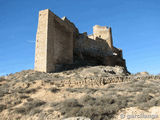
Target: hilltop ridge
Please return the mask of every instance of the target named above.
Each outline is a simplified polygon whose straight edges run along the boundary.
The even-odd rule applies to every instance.
[[[62,71],[64,72],[51,73],[39,72],[32,70],[27,70],[8,75],[9,76],[0,77],[0,118],[4,120],[5,119],[10,119],[14,120],[18,119],[23,120],[50,120],[63,120],[69,118],[66,120],[78,120],[77,116],[85,120],[110,120],[119,119],[121,113],[126,114],[130,114],[135,110],[141,113],[150,114],[150,113],[159,115],[160,112],[154,113],[160,110],[159,105],[160,107],[160,91],[159,87],[160,83],[160,76],[155,76],[147,74],[129,74],[123,67],[115,66],[117,67],[101,66],[89,66],[87,67],[81,67],[77,69]],[[146,113],[146,110],[151,111]]]

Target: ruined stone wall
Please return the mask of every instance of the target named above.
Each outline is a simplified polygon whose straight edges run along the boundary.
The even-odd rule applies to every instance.
[[[101,65],[103,65],[116,66],[114,65],[123,66],[127,70],[125,61],[123,58],[122,54],[122,50],[118,49],[113,46],[112,37],[111,28],[100,26],[97,25],[93,27],[93,34],[88,36],[87,35],[86,33],[81,34],[78,39],[76,39],[74,50],[74,54],[75,53],[79,54],[80,58],[84,59],[84,61],[92,62],[93,61],[88,61],[88,58],[93,59],[97,63]]]
[[[73,56],[73,52],[77,54],[79,54],[79,52],[82,56],[85,56],[85,59],[94,59],[97,64],[97,60],[98,58],[98,63],[102,63],[105,65],[117,65],[125,66],[125,62],[122,57],[122,51],[113,47],[111,28],[108,28],[104,26],[95,25],[93,28],[93,35],[91,35],[87,36],[87,33],[81,34],[80,35],[78,30],[73,23],[69,21],[66,17],[60,18],[50,11],[51,10],[46,9],[39,12],[39,20],[37,33],[36,40],[35,63],[35,69],[36,71],[49,72],[53,72],[57,70],[61,65],[69,64],[73,63],[73,62],[77,56],[75,57]]]
[[[84,54],[84,53],[91,56],[98,57],[98,56],[102,57],[110,55],[111,57],[113,54],[113,53],[111,49],[108,44],[107,44],[105,40],[98,38],[100,39],[96,40],[88,38],[89,37],[84,34],[82,34],[78,37],[80,38],[76,40],[75,43],[75,48],[74,48],[75,50]]]
[[[87,36],[87,33],[84,33],[80,35],[78,39],[76,39],[75,44],[75,49],[80,52],[91,55],[92,56],[98,57],[99,56],[103,57],[108,56],[113,56],[113,46],[112,37],[111,28],[106,28],[108,27],[104,26],[95,25],[93,28],[93,34]]]
[[[96,39],[100,38],[104,40],[106,40],[106,41],[111,49],[113,48],[112,34],[111,30],[112,29],[105,26],[103,26],[95,25],[93,28],[93,35],[95,40],[98,40]]]
[[[35,70],[37,71],[48,72],[46,71],[47,65],[47,42],[48,34],[47,36],[48,32],[48,10],[43,10],[45,11],[40,11],[39,14],[38,28],[36,36],[36,43],[35,58]]]
[[[40,71],[47,72],[51,72],[55,71],[56,67],[56,65],[61,64],[68,64],[72,63],[73,59],[73,29],[71,26],[71,24],[64,21],[47,9],[47,10],[40,11],[39,16],[39,20],[36,44],[35,64],[35,70]]]
[[[77,87],[75,88],[79,87],[83,87],[87,86],[90,87],[103,86],[109,84],[111,84],[115,83],[113,84],[119,83],[130,82],[136,80],[159,80],[160,78],[159,76],[139,76],[141,77],[135,76],[116,76],[110,77],[110,76],[108,77],[87,77],[83,79],[71,78],[73,79],[68,79],[60,81],[55,81],[54,84],[58,86],[65,87],[74,87],[72,88]]]

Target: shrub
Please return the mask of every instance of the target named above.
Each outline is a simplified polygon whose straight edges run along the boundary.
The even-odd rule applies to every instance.
[[[88,95],[86,96],[85,96],[78,101],[84,105],[87,105],[85,104],[91,105],[95,104],[96,99]]]
[[[28,113],[32,114],[40,112],[40,109],[39,111],[37,107],[39,107],[45,104],[45,102],[43,101],[37,100],[33,100],[35,101],[27,102],[23,104],[25,106],[20,107],[15,109],[15,112],[22,114],[30,114]]]
[[[38,108],[34,109],[30,112],[30,115],[33,115],[41,112],[42,110]]]
[[[8,94],[9,90],[9,85],[7,84],[2,84],[2,86],[0,86],[0,97],[2,97],[6,94]]]
[[[37,90],[33,88],[34,89],[25,90],[24,93],[31,94],[31,93],[35,93]]]
[[[60,111],[65,117],[79,116],[83,116],[91,118],[93,120],[101,120],[103,119],[108,120],[108,119],[113,117],[114,114],[118,112],[118,110],[119,110],[126,105],[126,101],[122,102],[119,101],[121,100],[117,100],[116,96],[115,98],[107,97],[103,97],[95,98],[88,95],[87,95],[78,100],[74,99],[70,99],[62,102],[63,103],[58,103],[61,104],[57,106],[61,106]],[[124,105],[121,105],[122,104]]]
[[[15,108],[15,112],[18,113],[22,114],[26,114],[26,112],[28,112],[26,108],[24,107],[18,107],[20,108]]]
[[[29,98],[29,96],[24,95],[20,95],[20,98],[23,99]]]
[[[73,92],[81,93],[85,93],[90,94],[88,93],[92,94],[97,91],[97,89],[91,88],[67,88],[66,91],[74,93]]]
[[[136,102],[138,103],[142,103],[147,102],[153,98],[151,95],[140,93],[142,94],[137,95],[136,98]]]
[[[34,100],[33,98],[27,98],[27,101],[30,102]]]
[[[35,93],[37,90],[35,88],[29,89],[24,89],[20,88],[16,91],[19,93],[24,93],[28,94]]]
[[[55,107],[59,105],[59,103],[58,102],[54,102],[50,104],[51,107]]]
[[[79,102],[75,99],[68,99],[70,100],[66,100],[63,104],[64,107],[82,107],[81,103],[80,105]]]
[[[56,93],[60,91],[60,89],[53,87],[54,88],[50,88],[50,91],[54,93]]]
[[[0,82],[5,81],[7,80],[3,77],[0,77]]]
[[[40,100],[35,100],[33,101],[24,103],[25,106],[29,108],[33,108],[38,107],[45,104],[45,102]]]
[[[6,110],[6,105],[0,104],[0,112],[2,112],[5,108]]]

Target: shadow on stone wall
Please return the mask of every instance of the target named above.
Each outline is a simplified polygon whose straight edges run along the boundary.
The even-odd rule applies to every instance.
[[[76,69],[81,67],[94,66],[102,65],[109,66],[116,66],[114,65],[122,66],[127,69],[125,65],[125,61],[122,57],[121,52],[119,49],[115,48],[111,49],[108,44],[107,41],[98,37],[97,36],[96,40],[92,39],[87,36],[83,34],[81,34],[75,39],[74,43],[73,56],[73,63],[71,64],[58,64],[54,67],[56,67],[55,71],[58,72],[63,71]]]

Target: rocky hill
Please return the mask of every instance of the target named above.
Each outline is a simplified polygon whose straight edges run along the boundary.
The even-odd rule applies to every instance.
[[[139,73],[134,75],[130,74],[122,67],[117,67],[95,66],[93,67],[83,67],[71,70],[67,70],[62,72],[52,73],[48,73],[38,72],[31,70],[27,70],[19,72],[5,76],[0,77],[0,119],[3,120],[110,120],[127,119],[133,117],[128,115],[138,115],[136,114],[153,115],[144,120],[154,118],[159,120],[160,114],[160,76],[156,76],[150,75],[146,73]]]

